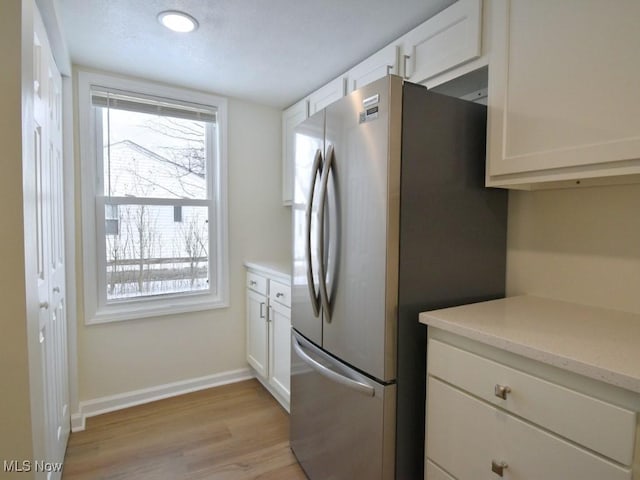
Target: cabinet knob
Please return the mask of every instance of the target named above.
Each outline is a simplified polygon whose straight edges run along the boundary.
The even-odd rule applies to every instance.
[[[43,310],[47,310],[49,307],[49,303],[45,301],[46,302],[42,302],[39,304],[39,308]]]
[[[60,293],[60,288],[56,286],[56,287],[53,288],[53,293]]]
[[[496,474],[501,477],[503,477],[504,471],[504,470],[508,468],[508,464],[505,461],[497,462],[493,459],[491,465],[492,472]]]
[[[494,392],[495,396],[501,398],[501,399],[505,399],[507,398],[507,394],[511,392],[511,388],[508,386],[497,384],[496,384],[494,388]]]

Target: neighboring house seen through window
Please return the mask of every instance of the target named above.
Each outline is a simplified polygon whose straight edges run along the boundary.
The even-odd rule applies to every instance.
[[[81,123],[83,177],[92,176],[94,181],[83,189],[84,233],[84,251],[95,249],[92,257],[84,257],[85,278],[96,280],[84,288],[88,323],[126,319],[222,306],[226,306],[226,230],[225,159],[226,103],[221,98],[113,77],[82,72],[80,76],[81,106],[87,121]]]

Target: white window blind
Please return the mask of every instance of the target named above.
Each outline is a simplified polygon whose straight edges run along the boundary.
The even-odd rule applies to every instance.
[[[216,109],[210,107],[182,101],[175,101],[137,93],[135,94],[123,91],[93,86],[91,92],[91,102],[93,106],[117,109],[184,119],[212,123],[216,123]]]

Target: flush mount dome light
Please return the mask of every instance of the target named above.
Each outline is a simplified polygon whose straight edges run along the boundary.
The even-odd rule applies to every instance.
[[[198,26],[197,20],[191,16],[181,11],[170,10],[168,11],[164,11],[158,14],[158,19],[160,23],[169,29],[176,32],[185,33],[194,31]]]

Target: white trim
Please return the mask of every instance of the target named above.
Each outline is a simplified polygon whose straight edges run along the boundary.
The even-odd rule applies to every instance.
[[[229,307],[229,302],[214,302],[205,300],[210,296],[203,294],[194,293],[190,294],[177,295],[170,298],[164,298],[142,299],[126,304],[124,301],[122,305],[114,304],[110,305],[110,310],[106,313],[98,312],[94,314],[92,318],[85,318],[85,325],[92,325],[131,320],[185,313],[209,310]],[[146,302],[153,305],[145,308],[140,307]]]
[[[71,73],[71,61],[60,12],[57,1],[53,0],[36,0],[36,4],[42,18],[55,62],[60,72],[64,76],[69,76]]]
[[[72,432],[84,431],[86,418],[159,400],[210,388],[238,382],[254,378],[254,373],[248,368],[244,368],[202,377],[195,378],[123,393],[80,402],[79,407],[79,412],[72,414]]]
[[[180,88],[176,88],[139,80],[79,70],[78,75],[78,99],[80,134],[80,145],[82,224],[82,266],[84,274],[84,320],[86,325],[181,313],[192,311],[229,307],[229,284],[227,178],[227,100],[222,97]],[[96,211],[96,200],[98,193],[102,194],[98,180],[95,157],[96,135],[91,106],[91,86],[113,88],[173,100],[216,107],[217,113],[217,142],[206,146],[217,150],[217,157],[214,163],[215,172],[208,176],[209,197],[210,235],[209,261],[217,267],[208,269],[216,278],[210,278],[210,290],[205,296],[186,294],[170,298],[143,298],[135,302],[135,309],[129,308],[125,313],[122,306],[112,306],[102,299],[101,292],[106,291],[102,277],[98,275],[101,258],[98,254],[101,250],[96,222],[99,217]]]
[[[67,342],[69,393],[69,407],[72,412],[78,407],[79,398],[78,391],[77,318],[77,305],[76,250],[76,224],[75,220],[76,204],[75,179],[74,126],[73,82],[71,77],[62,77],[63,125],[64,216],[65,232],[65,250],[66,300],[68,307],[66,311],[67,319]]]

